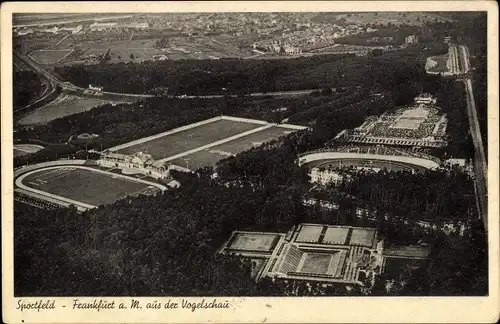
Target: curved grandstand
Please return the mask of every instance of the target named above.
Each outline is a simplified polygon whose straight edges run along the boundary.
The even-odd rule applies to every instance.
[[[339,168],[343,167],[370,168],[376,170],[386,168],[387,170],[421,172],[430,169],[434,169],[440,166],[439,160],[433,157],[422,154],[412,154],[408,152],[393,150],[389,150],[385,147],[383,150],[367,149],[363,151],[359,148],[356,148],[356,151],[342,150],[332,148],[319,151],[308,152],[299,156],[299,165],[304,166],[320,168]]]

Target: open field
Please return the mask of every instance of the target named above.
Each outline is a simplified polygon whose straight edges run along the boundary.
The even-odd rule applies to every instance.
[[[43,147],[39,145],[27,144],[18,144],[13,146],[14,152],[13,150],[14,157],[30,154],[35,153],[43,149]]]
[[[321,225],[316,226],[312,225],[303,225],[298,236],[296,240],[298,242],[318,242],[319,239],[323,229],[323,226]]]
[[[238,139],[213,147],[212,149],[224,152],[229,152],[233,154],[237,154],[250,149],[254,147],[259,146],[264,143],[280,137],[281,136],[285,136],[291,133],[296,130],[283,128],[281,127],[274,126],[263,130]]]
[[[212,165],[223,159],[250,149],[262,144],[286,135],[295,130],[274,126],[273,126],[233,140],[210,148],[205,149],[171,161],[173,163],[183,167],[189,166],[189,169],[194,170],[201,167]]]
[[[122,148],[117,150],[118,153],[129,154],[140,151],[152,154],[155,159],[159,159],[175,155],[231,136],[253,129],[260,127],[261,125],[252,123],[248,123],[223,119],[219,119],[206,124],[201,125],[161,137],[142,143]]]
[[[94,98],[89,98],[73,96],[74,95],[61,94],[56,100],[44,106],[33,111],[19,120],[19,124],[24,125],[45,124],[55,119],[86,111],[98,106],[109,102],[110,101]]]
[[[449,56],[447,53],[446,55],[429,57],[426,64],[427,66],[427,70],[430,72],[448,72],[449,70],[447,63]]]
[[[183,157],[175,159],[171,161],[173,164],[193,170],[206,166],[215,165],[219,161],[231,156],[219,151],[215,151],[211,149],[206,149]]]
[[[371,228],[353,228],[352,231],[349,244],[354,245],[361,245],[365,246],[370,247],[372,246],[375,235],[375,229]]]
[[[333,254],[321,253],[306,253],[304,263],[300,271],[301,272],[309,273],[324,274],[328,272],[329,267]]]
[[[347,244],[346,240],[348,235],[348,231],[344,228],[340,228],[331,226],[329,226],[326,231],[323,239],[323,243],[330,244]]]
[[[96,206],[103,204],[108,204],[127,196],[147,192],[151,192],[151,189],[158,191],[159,189],[150,187],[149,185],[119,176],[106,173],[102,173],[88,169],[66,166],[40,169],[34,172],[29,174],[22,180],[22,184],[30,188],[73,200]]]
[[[234,235],[228,247],[229,249],[242,250],[261,251],[266,252],[271,251],[274,247],[275,243],[278,239],[278,236],[274,234],[260,233],[245,233],[239,232]]]
[[[38,50],[33,52],[29,54],[30,57],[38,63],[41,64],[52,64],[57,63],[64,59],[66,57],[70,55],[73,51],[72,49],[65,49],[61,50]]]

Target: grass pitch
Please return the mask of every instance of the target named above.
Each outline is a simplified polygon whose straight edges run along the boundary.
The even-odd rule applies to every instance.
[[[56,195],[96,206],[103,204],[108,204],[125,197],[129,195],[135,195],[142,193],[151,192],[150,186],[146,184],[107,174],[99,173],[88,169],[84,169],[69,167],[62,167],[54,169],[42,169],[30,175],[23,179],[23,184],[29,187]],[[160,190],[155,188],[156,192]]]
[[[158,138],[142,143],[117,150],[118,153],[128,154],[132,154],[136,152],[145,152],[152,155],[155,159],[162,159],[171,156],[203,146],[258,127],[263,125],[222,119],[192,128]]]
[[[305,257],[304,263],[299,272],[311,273],[322,274],[327,274],[328,270],[333,254],[321,253],[307,253]]]
[[[228,248],[238,250],[243,250],[260,251],[267,252],[272,250],[274,246],[277,236],[273,234],[259,233],[236,233],[233,239]]]
[[[73,52],[73,50],[71,49],[63,49],[61,50],[40,50],[30,53],[30,57],[36,61],[41,64],[52,64],[57,63]]]

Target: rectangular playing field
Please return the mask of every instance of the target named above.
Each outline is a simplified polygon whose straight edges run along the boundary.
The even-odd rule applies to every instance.
[[[328,227],[323,239],[323,243],[336,245],[337,244],[345,244],[349,229],[347,228],[332,227]]]
[[[125,197],[129,195],[136,195],[140,193],[150,192],[151,188],[146,184],[109,174],[101,173],[87,169],[68,167],[63,167],[55,169],[42,170],[29,175],[21,182],[28,187],[50,193],[59,196],[96,206],[103,204],[108,204]]]
[[[296,241],[299,242],[318,242],[320,236],[323,229],[323,225],[303,225],[297,237]]]
[[[136,152],[146,152],[150,154],[156,159],[161,159],[181,153],[211,143],[257,128],[263,126],[255,123],[236,121],[225,119],[219,119],[206,124],[201,125],[147,141],[142,143],[130,146],[118,150],[115,152],[126,154],[132,154]]]
[[[308,273],[323,274],[327,273],[333,254],[321,253],[307,253],[302,267],[300,270],[300,272]]]
[[[231,156],[231,155],[226,154],[227,152],[218,151],[213,148],[208,148],[210,149],[202,150],[197,152],[174,160],[170,161],[172,163],[179,166],[189,168],[187,169],[194,170],[206,166],[214,165],[221,160]]]
[[[296,130],[273,126],[262,130],[233,140],[201,151],[196,152],[178,159],[170,161],[174,164],[194,170],[204,166],[215,165],[218,161],[237,154],[278,138],[284,136]]]
[[[263,130],[234,140],[217,146],[213,147],[213,149],[225,152],[229,152],[233,154],[241,153],[242,152],[261,145],[266,142],[268,142],[278,138],[282,136],[285,136],[296,130],[273,126]]]
[[[30,53],[29,56],[40,64],[51,64],[56,63],[60,61],[73,52],[73,50],[71,49],[64,49],[62,50],[40,50]]]
[[[419,128],[420,126],[425,120],[424,118],[400,118],[391,126],[389,127],[391,128],[406,129],[410,129],[414,130]]]
[[[267,252],[271,251],[274,247],[278,239],[278,235],[274,234],[260,233],[236,232],[234,235],[229,244],[227,248],[231,249],[240,250],[258,251]]]
[[[371,228],[353,228],[352,233],[349,244],[352,245],[360,245],[370,247],[372,246],[374,238],[375,238],[375,229]]]

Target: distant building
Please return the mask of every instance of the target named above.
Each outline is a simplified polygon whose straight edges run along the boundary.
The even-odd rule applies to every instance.
[[[115,22],[111,22],[103,23],[93,22],[89,27],[91,31],[104,31],[112,29],[116,29],[117,25],[117,23]]]
[[[137,23],[123,24],[116,26],[119,28],[125,28],[132,29],[145,30],[149,29],[149,24],[144,22],[142,23]]]
[[[418,37],[415,35],[410,35],[405,38],[405,44],[407,45],[414,44],[418,44]]]
[[[94,86],[90,84],[88,87],[88,89],[96,91],[100,91],[99,92],[103,90],[103,87]]]
[[[341,182],[343,178],[341,175],[333,170],[329,170],[328,168],[321,168],[315,167],[310,170],[309,176],[310,174],[310,182],[319,184],[324,185],[332,183],[337,184]]]
[[[423,93],[413,99],[416,104],[424,104],[431,105],[435,105],[437,101],[437,99],[430,94],[428,93]]]
[[[121,169],[123,173],[140,173],[156,179],[165,179],[170,177],[170,170],[174,169],[183,172],[192,172],[185,168],[172,164],[165,163],[160,160],[154,160],[151,154],[141,152],[137,152],[130,155],[112,152],[103,152],[100,159],[96,163],[101,166]]]

